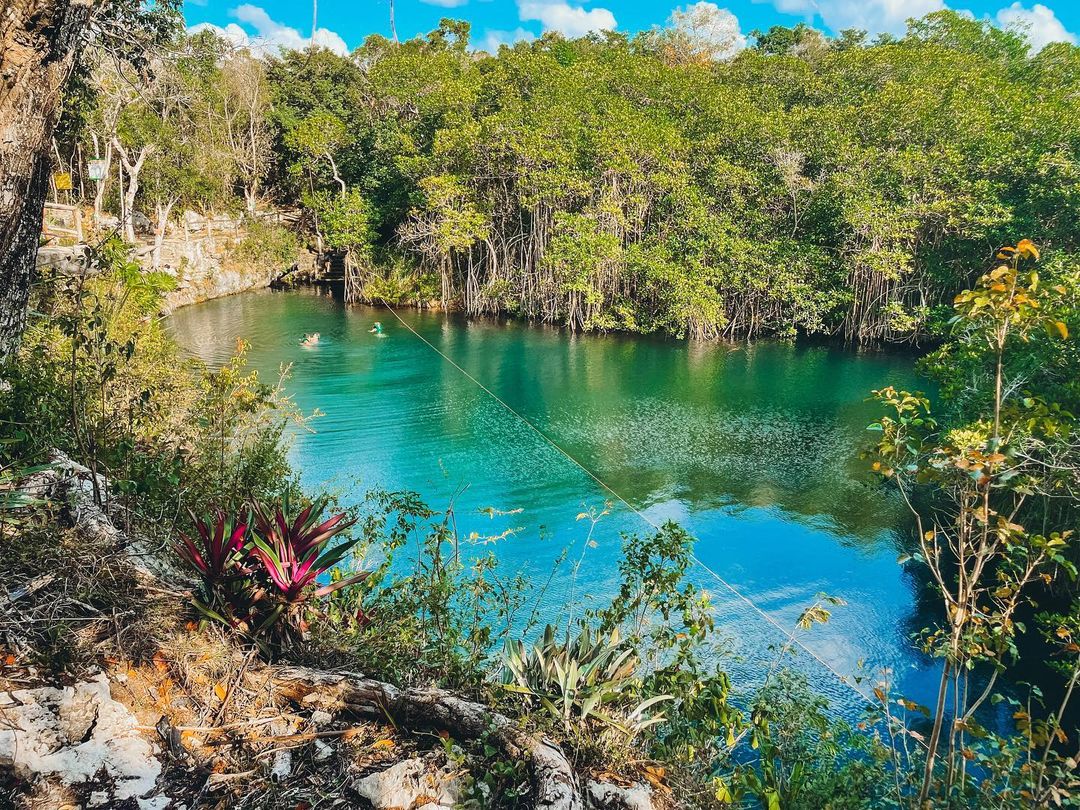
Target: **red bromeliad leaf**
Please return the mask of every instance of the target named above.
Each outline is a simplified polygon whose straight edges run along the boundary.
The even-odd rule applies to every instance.
[[[242,567],[244,546],[248,530],[247,519],[241,515],[231,522],[221,510],[216,510],[213,524],[191,515],[201,542],[201,547],[190,537],[182,532],[178,533],[179,541],[175,547],[179,556],[209,581],[218,581],[234,568]]]
[[[199,571],[204,574],[208,571],[208,567],[202,557],[193,541],[185,534],[181,532],[179,535],[180,543],[176,546],[176,550],[179,556]]]
[[[313,595],[318,598],[329,594],[344,587],[354,584],[363,580],[369,576],[370,572],[364,571],[325,586],[318,588]],[[357,613],[363,613],[362,610]]]
[[[347,515],[342,513],[320,523],[320,518],[328,500],[321,497],[304,508],[291,521],[288,515],[288,502],[274,509],[273,514],[259,504],[253,507],[255,518],[252,555],[259,562],[281,597],[288,602],[300,603],[312,595],[306,592],[319,578],[342,560],[356,541],[349,540],[331,549],[326,548],[331,539],[352,525],[354,521],[346,520]],[[328,591],[316,590],[321,596],[338,589],[334,587]]]

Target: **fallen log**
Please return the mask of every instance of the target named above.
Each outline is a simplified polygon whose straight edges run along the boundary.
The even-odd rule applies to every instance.
[[[582,806],[577,781],[571,766],[559,747],[552,742],[522,730],[509,718],[482,705],[437,688],[400,689],[391,685],[350,673],[334,673],[302,667],[280,667],[269,670],[271,682],[282,695],[304,706],[316,705],[321,709],[369,716],[373,714],[388,716],[401,726],[444,729],[456,736],[473,739],[485,736],[497,744],[509,758],[526,762],[530,770],[535,807],[541,810],[581,810]],[[251,676],[265,682],[266,670]]]

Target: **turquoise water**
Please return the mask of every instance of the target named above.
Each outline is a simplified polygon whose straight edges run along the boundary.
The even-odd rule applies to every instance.
[[[918,626],[917,581],[895,562],[908,525],[902,505],[871,481],[858,457],[876,408],[865,400],[872,387],[918,385],[910,357],[822,346],[701,344],[628,336],[580,336],[554,329],[403,310],[401,317],[653,521],[677,520],[696,536],[699,559],[786,629],[821,591],[845,599],[829,623],[803,636],[804,642],[840,673],[854,674],[862,661],[868,684],[879,667],[889,667],[903,694],[928,701],[937,679],[908,639]],[[416,490],[436,509],[454,499],[459,531],[487,536],[518,530],[493,545],[504,567],[542,586],[565,547],[586,555],[575,591],[599,602],[616,587],[621,532],[645,532],[650,527],[617,500],[595,531],[596,547],[584,548],[589,521],[575,519],[586,508],[602,509],[611,494],[382,310],[346,306],[321,291],[248,293],[181,310],[170,318],[174,332],[187,349],[213,365],[228,360],[239,337],[251,342],[250,362],[265,375],[274,375],[282,363],[293,364],[288,389],[302,409],[323,411],[312,432],[296,435],[291,455],[306,485],[358,497],[370,487]],[[717,617],[734,650],[729,668],[737,685],[752,685],[783,636],[706,570],[695,567],[692,578],[712,595]],[[818,691],[853,716],[862,701],[805,653],[798,660]],[[570,565],[565,565],[544,595],[544,611],[553,620],[564,614],[570,595]],[[313,349],[299,346],[302,334],[318,330],[323,338]],[[367,333],[376,319],[386,326],[384,338]],[[483,515],[486,507],[512,514]]]

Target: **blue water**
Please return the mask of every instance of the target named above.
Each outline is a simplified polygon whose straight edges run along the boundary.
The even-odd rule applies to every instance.
[[[702,344],[644,337],[576,335],[549,328],[403,310],[407,322],[654,522],[675,519],[696,536],[699,559],[783,628],[790,628],[820,591],[845,599],[830,621],[799,637],[835,671],[850,677],[861,673],[866,692],[887,667],[900,693],[926,703],[936,689],[937,674],[909,639],[923,623],[916,598],[917,580],[896,562],[909,524],[903,506],[869,477],[858,455],[876,410],[866,399],[872,387],[919,385],[908,356],[823,346]],[[496,550],[505,571],[524,574],[540,590],[559,554],[568,547],[585,558],[574,593],[582,606],[600,604],[615,589],[622,532],[648,532],[649,526],[509,411],[382,310],[346,306],[319,290],[247,293],[181,310],[170,321],[182,345],[212,365],[228,360],[239,337],[251,342],[250,361],[266,378],[291,363],[288,389],[301,409],[322,411],[311,432],[297,432],[290,454],[306,485],[357,499],[370,487],[416,490],[436,509],[454,502],[459,531],[486,537],[518,530],[494,544],[476,545],[478,551]],[[733,652],[728,666],[737,687],[750,688],[760,677],[784,636],[704,568],[694,567],[692,579],[711,594],[716,616]],[[794,662],[808,673],[815,690],[852,718],[864,701],[823,666],[801,653]],[[542,597],[545,619],[564,616],[571,593],[571,566],[565,564]],[[611,511],[595,529],[596,548],[584,548],[589,521],[576,519],[584,509],[602,510],[609,500]],[[300,347],[299,336],[317,330],[323,337],[315,348]],[[386,326],[383,339],[367,333],[376,319]],[[494,517],[480,513],[487,506],[506,513]]]

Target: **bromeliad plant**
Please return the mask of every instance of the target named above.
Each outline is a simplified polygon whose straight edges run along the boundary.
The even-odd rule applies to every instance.
[[[285,632],[306,633],[305,608],[310,599],[323,597],[365,578],[370,572],[361,572],[319,587],[319,577],[329,572],[342,561],[358,540],[349,539],[331,548],[330,541],[355,523],[342,513],[322,522],[320,520],[327,504],[326,497],[321,497],[292,517],[288,498],[271,512],[261,505],[253,505],[255,527],[251,539],[251,557],[261,565],[262,571],[268,579],[274,605],[271,624],[280,622]]]
[[[265,594],[253,576],[253,569],[247,564],[249,519],[245,512],[230,518],[220,509],[216,509],[210,522],[191,515],[199,541],[180,531],[176,549],[179,557],[196,571],[200,579],[198,595],[193,597],[193,604],[202,615],[241,632],[249,632],[255,619],[255,608]]]
[[[584,625],[577,637],[556,641],[557,629],[548,624],[542,638],[530,648],[520,641],[508,641],[504,657],[504,689],[536,699],[569,733],[576,727],[584,731],[593,719],[631,738],[648,728],[664,721],[663,715],[647,715],[649,708],[671,699],[668,695],[655,696],[633,705],[634,675],[638,661],[633,649],[622,642],[617,629],[608,638]]]
[[[321,585],[319,579],[333,570],[346,556],[357,541],[350,538],[330,548],[331,541],[355,523],[343,513],[321,521],[328,499],[320,498],[294,514],[287,497],[283,504],[268,507],[254,502],[247,512],[230,519],[219,509],[211,522],[193,517],[199,541],[181,533],[176,548],[178,555],[199,574],[200,586],[192,603],[206,617],[242,633],[258,643],[279,647],[284,643],[304,638],[308,625],[305,616],[313,599],[319,599],[367,577],[366,571]]]

